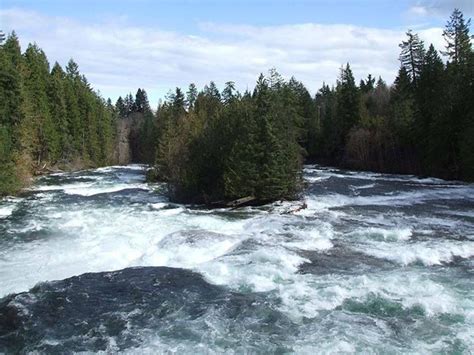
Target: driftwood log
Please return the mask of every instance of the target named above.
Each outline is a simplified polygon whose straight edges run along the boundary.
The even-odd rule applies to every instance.
[[[304,203],[299,206],[296,207],[287,211],[286,214],[292,214],[300,211],[307,208],[307,205],[305,201]]]
[[[257,199],[253,196],[249,196],[228,202],[225,206],[235,208],[246,205],[256,200]]]

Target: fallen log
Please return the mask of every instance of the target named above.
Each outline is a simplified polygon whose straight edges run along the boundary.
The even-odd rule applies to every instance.
[[[228,207],[236,208],[247,204],[256,200],[257,199],[253,196],[249,196],[245,197],[228,202],[226,205]]]
[[[63,173],[64,171],[60,169],[46,168],[45,170],[49,173]]]
[[[304,203],[299,206],[296,207],[287,211],[287,212],[284,213],[286,214],[293,214],[307,208],[307,205],[305,201]]]

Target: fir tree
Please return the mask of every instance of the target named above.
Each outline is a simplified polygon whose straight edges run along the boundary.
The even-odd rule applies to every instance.
[[[193,109],[198,95],[198,91],[195,84],[193,83],[191,83],[186,94],[186,102],[188,109]]]
[[[421,71],[423,63],[424,53],[425,52],[424,47],[423,41],[419,38],[418,34],[414,33],[410,30],[406,34],[408,38],[399,45],[401,51],[399,59],[402,65],[406,70],[412,81],[415,86],[417,85],[417,81]]]
[[[443,54],[447,55],[452,63],[456,64],[464,64],[468,62],[471,55],[471,36],[469,35],[470,19],[465,22],[463,14],[459,9],[455,9],[451,15],[444,31],[443,32],[443,36],[446,42],[446,50]]]

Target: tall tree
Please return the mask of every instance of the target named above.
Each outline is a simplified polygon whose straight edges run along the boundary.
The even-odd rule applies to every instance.
[[[340,159],[342,156],[343,151],[350,129],[359,123],[360,119],[359,111],[360,101],[360,94],[351,69],[348,63],[346,67],[342,67],[340,73],[336,89],[337,111],[335,123],[336,141],[337,146],[336,157]]]
[[[463,13],[459,9],[455,9],[451,15],[443,32],[443,36],[446,42],[446,50],[443,54],[447,55],[452,63],[457,64],[464,64],[468,62],[471,55],[471,37],[469,34],[469,28],[471,19],[466,20],[465,22]]]
[[[67,109],[65,95],[66,74],[57,62],[54,65],[50,75],[49,82],[48,93],[50,105],[51,118],[57,134],[59,149],[57,153],[56,159],[62,158],[66,158],[68,154],[71,154],[72,150],[71,140],[72,138],[69,134],[67,116]]]
[[[414,33],[410,30],[406,33],[407,37],[407,40],[402,42],[399,46],[401,48],[401,52],[399,58],[401,64],[406,70],[411,79],[412,83],[416,86],[422,68],[424,55],[425,51],[423,41],[419,38],[418,34]]]
[[[122,119],[123,118],[127,116],[127,110],[123,99],[120,95],[116,102],[115,107],[116,111]]]
[[[32,45],[30,44],[24,54],[25,72],[24,87],[25,85],[25,97],[23,109],[25,113],[25,117],[28,133],[30,140],[24,142],[30,146],[33,159],[39,164],[44,160],[53,159],[57,158],[59,150],[59,138],[51,117],[49,101],[47,95],[47,88],[49,80],[49,64],[45,54],[36,44]]]
[[[419,83],[416,94],[418,109],[416,113],[415,131],[417,146],[418,146],[424,170],[431,174],[439,174],[443,168],[449,165],[448,153],[450,150],[450,143],[452,128],[448,116],[448,99],[446,89],[447,85],[444,64],[438,53],[432,44],[431,44],[425,56],[422,71],[420,72]]]
[[[226,82],[225,87],[222,93],[222,98],[225,104],[229,104],[235,97],[236,93],[235,92],[235,82],[231,81],[227,81],[229,82]]]
[[[146,112],[151,111],[146,91],[143,89],[138,88],[135,98],[135,105],[137,112],[145,113]]]
[[[186,101],[188,108],[189,109],[193,109],[198,95],[198,91],[195,84],[193,83],[191,83],[188,88],[188,90],[186,94]]]

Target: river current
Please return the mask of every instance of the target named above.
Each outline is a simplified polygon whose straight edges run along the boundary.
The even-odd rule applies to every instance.
[[[164,185],[145,183],[145,166],[131,165],[52,175],[39,178],[31,188],[18,197],[0,200],[0,352],[31,352],[60,353],[68,352],[187,353],[406,353],[470,353],[474,348],[474,185],[429,178],[348,171],[312,165],[304,168],[305,191],[300,202],[280,202],[265,206],[211,210],[170,203],[163,192]],[[308,208],[298,210],[304,200]]]

